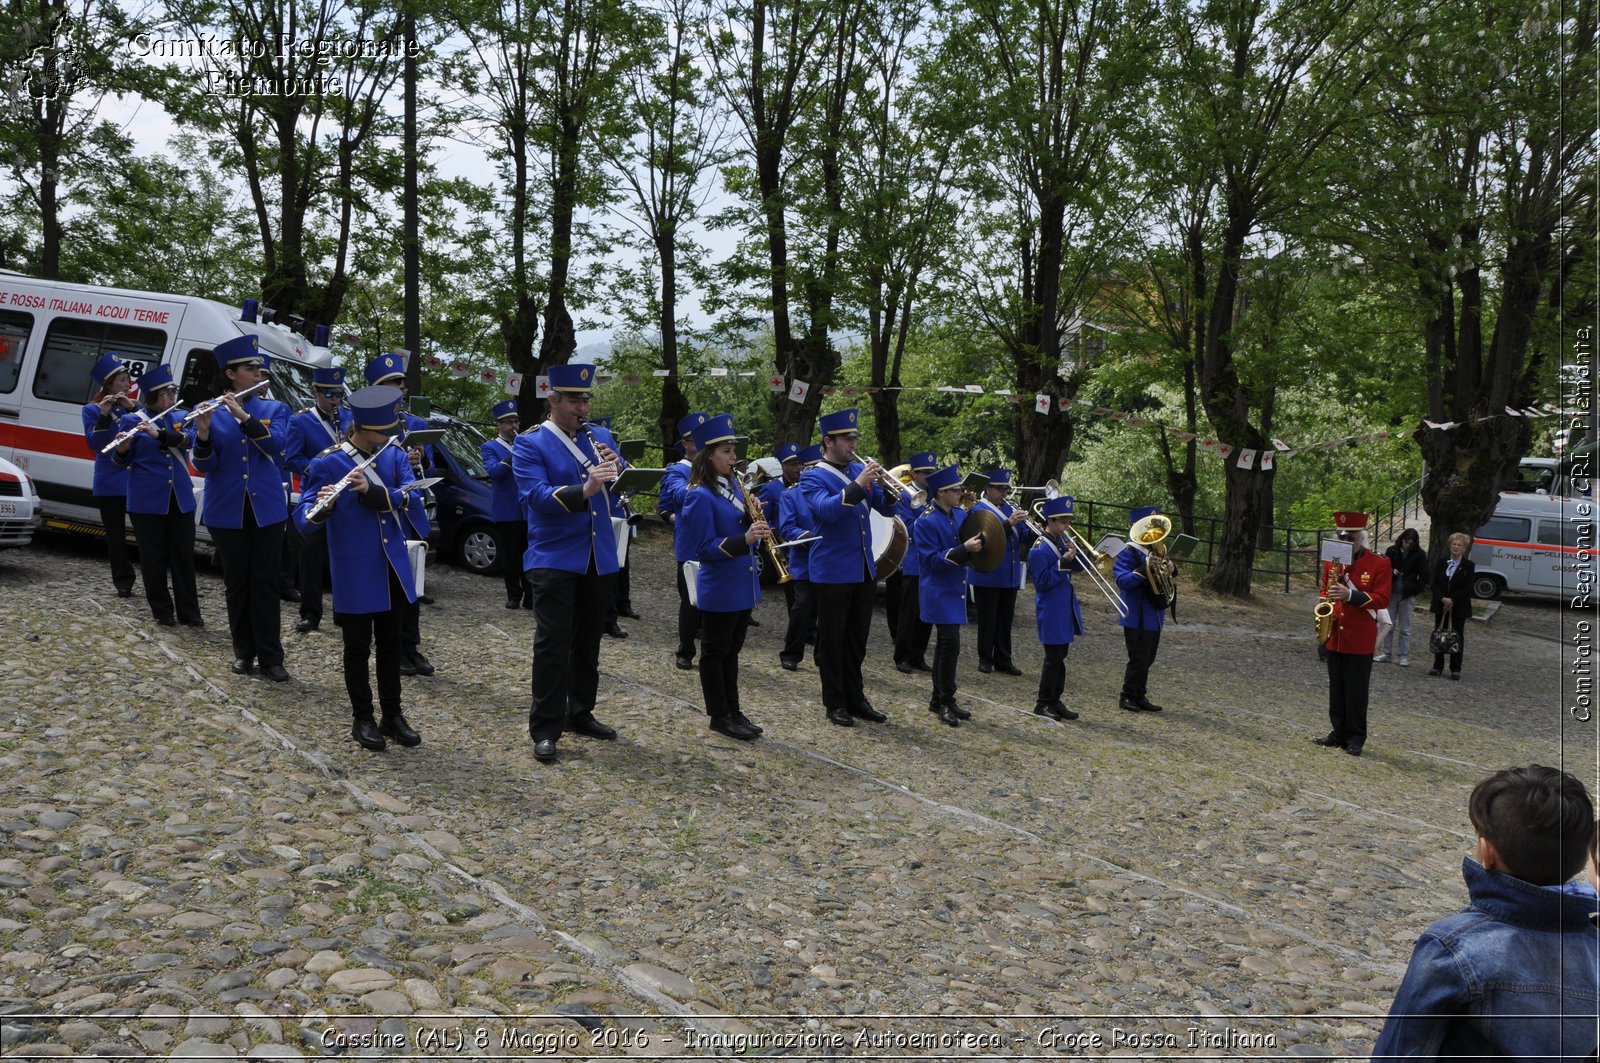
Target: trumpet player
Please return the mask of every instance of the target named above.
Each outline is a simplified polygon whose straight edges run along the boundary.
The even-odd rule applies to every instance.
[[[849,728],[858,719],[882,723],[888,718],[866,698],[861,669],[867,650],[876,579],[876,565],[869,519],[870,510],[892,517],[895,502],[881,482],[888,472],[874,461],[860,462],[855,457],[859,438],[857,410],[852,407],[819,418],[824,459],[801,475],[800,485],[819,540],[812,545],[808,568],[820,618],[816,654],[827,720],[836,725]]]
[[[899,572],[885,583],[891,631],[895,647],[894,660],[897,670],[906,674],[916,671],[931,671],[925,657],[933,628],[921,619],[919,599],[920,559],[914,545],[907,550]],[[909,462],[912,479],[911,490],[902,492],[896,506],[897,514],[910,532],[929,506],[927,481],[930,474],[938,469],[938,456],[934,451],[912,454]],[[922,492],[922,503],[913,503],[913,495]]]
[[[693,429],[697,449],[678,523],[693,560],[699,563],[694,575],[701,626],[700,684],[711,729],[737,740],[752,740],[763,732],[741,712],[738,684],[738,665],[752,610],[761,599],[756,554],[757,543],[772,537],[771,526],[761,514],[760,502],[746,497],[735,475],[735,433],[731,415],[719,414]]]
[[[127,414],[119,424],[119,435],[135,432],[112,451],[113,460],[128,471],[127,509],[140,550],[140,564],[147,602],[158,625],[202,626],[194,564],[195,500],[187,462],[192,434],[177,429],[172,415],[178,391],[168,366],[162,365],[147,371],[140,380],[140,397],[150,417]]]
[[[403,715],[400,670],[403,649],[401,630],[404,607],[415,602],[416,590],[402,523],[406,510],[424,505],[420,492],[400,490],[411,479],[408,460],[397,447],[385,447],[390,437],[402,428],[400,389],[376,385],[358,390],[350,399],[352,417],[346,441],[323,452],[308,466],[294,520],[308,539],[325,536],[329,557],[335,622],[342,632],[344,680],[353,710],[352,738],[366,750],[383,751],[390,739],[410,748],[422,740]],[[374,719],[373,693],[368,670],[369,653],[374,653],[381,722]],[[333,501],[312,518],[313,507],[332,495]],[[357,466],[377,455],[371,467],[358,471]],[[338,484],[348,479],[349,489],[339,494]]]
[[[595,718],[599,679],[599,648],[613,580],[618,568],[617,544],[608,503],[608,488],[622,470],[614,439],[604,428],[586,426],[594,374],[593,364],[549,365],[549,415],[538,430],[520,433],[513,444],[512,464],[519,497],[528,523],[529,545],[523,564],[532,588],[535,631],[532,659],[532,701],[528,726],[536,760],[547,763],[557,760],[557,740],[567,731],[602,740],[615,739],[617,731]]]
[[[194,468],[205,477],[203,519],[222,558],[235,675],[250,674],[258,661],[263,675],[276,682],[287,682],[280,631],[280,581],[283,539],[289,515],[281,465],[290,417],[286,404],[258,395],[242,399],[235,396],[266,381],[268,360],[255,335],[243,335],[219,345],[213,353],[221,379],[222,405],[195,418]]]
[[[1151,566],[1166,566],[1170,571],[1174,565],[1170,559],[1145,549],[1131,539],[1117,556],[1113,572],[1126,611],[1118,622],[1123,629],[1128,659],[1118,706],[1127,711],[1162,712],[1163,707],[1150,701],[1147,696],[1148,675],[1157,655],[1167,604],[1156,597],[1157,591],[1151,586],[1149,574]],[[1161,512],[1157,506],[1132,509],[1129,515],[1131,525]]]
[[[406,380],[406,356],[400,352],[389,352],[372,359],[365,368],[364,376],[368,386],[394,386],[402,392],[401,420],[406,432],[428,429],[428,421],[411,413],[406,407],[409,397]],[[401,675],[432,676],[436,669],[420,649],[420,604],[428,604],[433,600],[423,593],[403,608]],[[431,527],[425,505],[408,509],[402,516],[402,529],[408,539],[427,540]],[[413,480],[421,479],[434,464],[431,447],[411,447],[406,451]]]
[[[1034,534],[1024,523],[1026,512],[1020,507],[1013,507],[1007,500],[1012,484],[1009,469],[989,469],[984,474],[989,480],[977,505],[991,510],[1000,521],[1006,536],[1005,555],[1000,565],[986,573],[971,571],[969,575],[977,613],[979,672],[986,674],[996,671],[1019,677],[1023,672],[1013,663],[1012,636],[1015,606],[1023,578],[1023,559]]]
[[[133,382],[128,368],[115,352],[108,352],[91,367],[90,376],[94,390],[81,411],[82,430],[94,457],[92,495],[106,533],[107,550],[114,586],[119,597],[131,597],[135,574],[127,546],[127,471],[102,450],[118,432],[117,425],[122,418],[134,412],[134,402],[126,395]]]
[[[1325,563],[1322,578],[1322,597],[1334,603],[1332,630],[1324,646],[1329,678],[1329,703],[1330,733],[1312,742],[1323,747],[1342,748],[1351,756],[1361,756],[1366,740],[1370,677],[1377,637],[1377,613],[1387,608],[1391,596],[1392,572],[1389,560],[1364,548],[1368,516],[1363,513],[1342,511],[1333,514],[1337,538],[1352,545],[1352,562],[1346,566]]]
[[[929,711],[935,713],[940,721],[954,728],[972,715],[955,702],[957,661],[959,656],[961,629],[965,622],[965,592],[971,555],[983,548],[982,535],[962,540],[959,533],[963,511],[957,505],[961,495],[961,472],[953,464],[930,475],[926,482],[932,501],[913,529],[914,548],[919,557],[919,617],[936,630]]]
[[[1067,708],[1063,701],[1068,651],[1075,638],[1083,633],[1082,617],[1071,574],[1089,564],[1066,536],[1075,509],[1072,496],[1061,496],[1044,501],[1038,510],[1045,520],[1044,535],[1034,545],[1028,554],[1028,569],[1035,589],[1036,623],[1039,638],[1045,652],[1034,711],[1036,715],[1058,720],[1077,719],[1079,714]]]

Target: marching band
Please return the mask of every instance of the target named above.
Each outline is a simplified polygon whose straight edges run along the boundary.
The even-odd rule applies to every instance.
[[[1029,521],[1006,469],[985,470],[982,501],[965,494],[961,469],[922,451],[894,471],[858,454],[858,410],[822,415],[818,445],[784,444],[748,478],[740,475],[732,415],[693,412],[678,423],[682,459],[664,470],[657,511],[672,528],[679,603],[675,663],[698,675],[710,729],[743,742],[763,734],[740,704],[739,662],[767,570],[784,590],[787,621],[778,663],[797,672],[813,643],[825,719],[842,728],[888,720],[869,700],[863,674],[876,584],[889,575],[895,665],[901,673],[930,673],[929,711],[951,728],[973,717],[956,699],[961,630],[976,604],[979,672],[1018,675],[1010,635],[1017,592],[1030,579],[1043,661],[1033,712],[1053,722],[1079,718],[1065,703],[1067,651],[1085,629],[1073,575],[1088,576],[1121,615],[1128,656],[1119,706],[1132,711],[1160,712],[1145,693],[1176,571],[1162,544],[1172,524],[1153,508],[1132,511],[1129,543],[1113,556],[1096,551],[1072,526],[1074,501],[1051,482]],[[85,434],[104,451],[107,496],[123,477],[122,506],[133,518],[150,610],[158,624],[203,626],[192,563],[196,506],[187,461],[205,477],[204,518],[223,562],[234,672],[288,681],[278,629],[277,566],[287,519],[304,535],[300,633],[320,627],[324,576],[330,584],[356,744],[373,751],[422,743],[402,711],[400,676],[433,674],[419,647],[420,551],[429,529],[425,497],[432,431],[406,408],[403,355],[389,353],[367,363],[364,387],[347,397],[342,369],[314,370],[314,405],[295,414],[266,393],[268,358],[246,335],[213,351],[222,394],[183,414],[169,369],[157,366],[141,379],[143,411],[130,408],[128,371],[110,354],[93,368],[96,394],[84,408]],[[601,637],[629,604],[613,591],[636,519],[615,481],[628,466],[606,420],[588,417],[596,367],[577,363],[549,367],[549,416],[523,432],[515,399],[494,406],[496,435],[482,444],[508,607],[534,613],[529,731],[538,762],[556,761],[558,741],[569,732],[606,741],[618,733],[597,718]],[[1354,697],[1341,737],[1360,742],[1361,713]],[[282,483],[288,473],[301,478],[300,498],[290,513]],[[132,583],[112,558],[118,593]]]

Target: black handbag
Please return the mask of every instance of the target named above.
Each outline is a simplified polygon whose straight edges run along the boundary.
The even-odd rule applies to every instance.
[[[1430,636],[1430,651],[1438,656],[1453,655],[1459,653],[1461,649],[1461,642],[1459,633],[1449,626],[1450,609],[1448,606],[1440,616],[1439,625],[1432,632]]]

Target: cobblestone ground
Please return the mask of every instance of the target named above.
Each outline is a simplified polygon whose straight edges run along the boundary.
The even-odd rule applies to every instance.
[[[538,765],[526,735],[531,613],[503,609],[500,581],[434,567],[422,631],[438,675],[404,680],[408,715],[426,738],[421,748],[366,754],[351,741],[334,627],[300,636],[284,613],[290,684],[231,675],[219,578],[202,573],[203,630],[154,628],[139,597],[117,600],[94,548],[53,539],[0,555],[0,617],[9,639],[0,674],[0,1001],[5,1057],[640,1057],[746,1054],[794,1057],[1365,1056],[1421,928],[1462,903],[1459,862],[1471,843],[1465,796],[1487,770],[1530,762],[1594,765],[1595,728],[1564,724],[1561,613],[1553,604],[1515,602],[1469,630],[1463,682],[1426,677],[1427,656],[1374,668],[1371,741],[1360,760],[1308,743],[1326,729],[1325,680],[1310,639],[1310,597],[1269,594],[1242,606],[1187,593],[1151,677],[1162,715],[1118,711],[1123,642],[1106,603],[1086,592],[1087,635],[1071,651],[1068,702],[1083,718],[1063,725],[1031,715],[1039,656],[1027,593],[1016,618],[1021,678],[977,675],[970,628],[958,682],[974,720],[952,731],[926,712],[928,677],[894,671],[881,612],[874,617],[868,693],[891,721],[842,730],[824,721],[815,669],[778,670],[783,598],[771,590],[742,657],[745,708],[768,735],[741,745],[706,730],[696,675],[672,668],[675,602],[665,539],[645,537],[635,558],[632,637],[604,642],[601,717],[622,732],[614,744],[567,736],[558,765]]]

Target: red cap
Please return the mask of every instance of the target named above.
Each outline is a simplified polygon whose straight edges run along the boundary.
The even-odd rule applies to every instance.
[[[1340,531],[1363,530],[1367,528],[1369,521],[1368,515],[1361,512],[1340,511],[1333,514],[1334,526]]]

